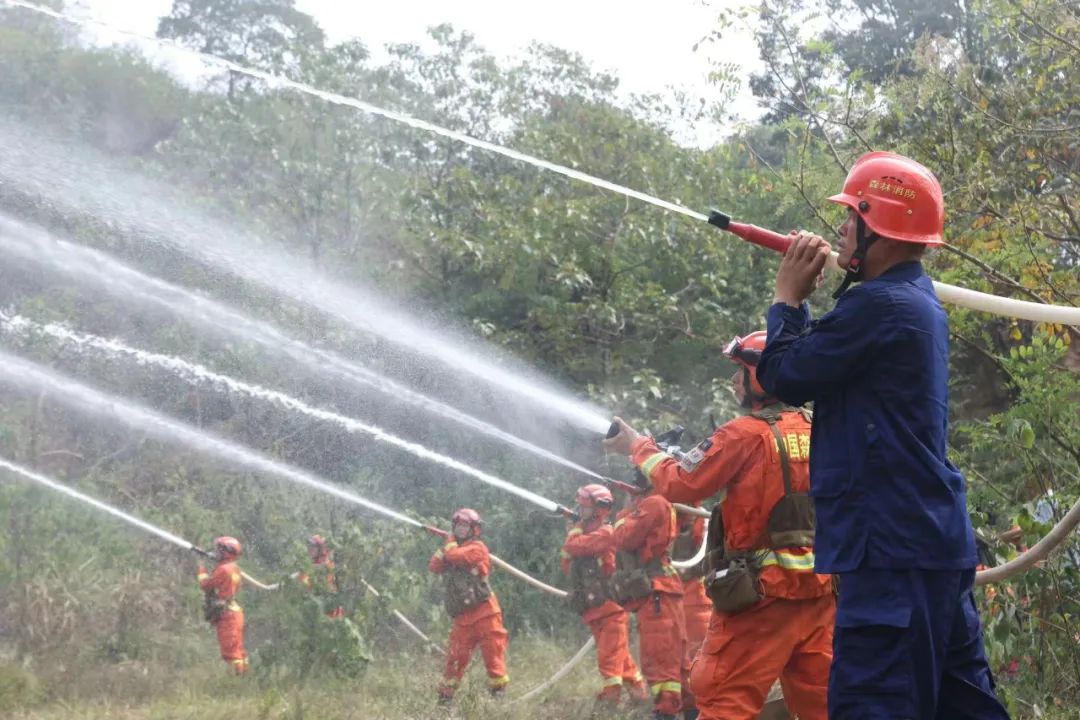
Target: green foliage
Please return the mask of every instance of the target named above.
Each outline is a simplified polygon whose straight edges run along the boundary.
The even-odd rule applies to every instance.
[[[264,609],[267,625],[259,629],[258,634],[274,638],[253,654],[253,667],[256,673],[268,674],[280,679],[282,673],[295,675],[302,682],[311,676],[330,673],[342,678],[355,679],[363,673],[372,657],[358,627],[349,617],[330,618],[327,613],[337,605],[332,596],[308,590],[296,582],[285,582],[282,589]]]
[[[86,48],[51,22],[6,9],[0,14],[0,98],[6,113],[40,130],[89,142],[102,151],[101,162],[131,168],[175,188],[180,204],[225,218],[314,262],[337,280],[371,286],[392,300],[506,351],[640,425],[660,430],[678,421],[692,441],[735,413],[719,348],[732,336],[761,328],[777,258],[684,218],[519,163],[230,73],[192,89],[127,50]],[[424,45],[396,44],[377,62],[359,40],[333,46],[291,0],[177,1],[158,33],[183,44],[414,115],[699,209],[718,207],[763,226],[830,231],[839,215],[823,205],[857,155],[874,147],[912,154],[936,171],[947,193],[949,246],[926,260],[937,279],[1033,301],[1080,304],[1080,90],[1077,10],[1063,0],[978,0],[972,3],[771,0],[725,13],[704,47],[753,16],[765,72],[751,82],[768,113],[712,149],[687,148],[674,141],[681,121],[701,114],[700,103],[658,96],[618,100],[616,76],[597,72],[575,54],[539,44],[517,63],[499,62],[467,33],[439,25]],[[437,582],[423,571],[436,541],[338,504],[69,413],[51,399],[6,391],[0,413],[1,451],[202,543],[227,530],[245,542],[244,569],[266,579],[304,568],[303,539],[315,531],[335,538],[343,604],[365,643],[352,643],[318,609],[320,593],[243,594],[261,683],[276,678],[317,687],[320,671],[353,675],[375,654],[380,662],[414,643],[397,629],[389,610],[399,609],[438,639],[447,629]],[[35,672],[60,656],[108,691],[152,694],[170,686],[153,668],[168,651],[190,664],[215,657],[188,561],[76,507],[4,482],[0,493],[0,629]],[[979,531],[1000,561],[1017,551],[997,536],[1018,523],[1029,545],[1080,495],[1080,340],[1074,328],[1026,323],[951,308],[953,458],[970,479],[970,500]],[[19,343],[17,352],[309,470],[426,521],[441,523],[459,505],[481,508],[492,550],[547,581],[557,583],[561,522],[529,514],[517,500],[332,427],[156,372],[78,355],[39,338]],[[168,353],[364,418],[565,503],[580,478],[375,395],[353,396],[256,347],[214,338],[170,316],[60,281],[30,266],[5,274],[0,303],[33,318],[55,320]],[[149,239],[52,203],[36,188],[0,184],[0,206],[277,324],[300,339],[343,353],[613,476],[627,469],[600,456],[594,439],[415,360],[314,312],[180,259]],[[988,649],[1016,718],[1080,703],[1076,544],[985,598]],[[530,634],[577,641],[579,624],[562,606],[497,573],[492,579],[516,643]],[[314,715],[327,706],[315,696],[244,695],[263,717]],[[369,670],[360,680],[376,693],[417,694]],[[102,674],[103,667],[146,670],[143,684]],[[427,712],[411,697],[389,712]],[[821,292],[811,301],[818,314],[830,305]],[[381,601],[367,594],[360,577],[380,590]],[[186,698],[203,718],[204,698]],[[61,692],[47,672],[41,686]]]

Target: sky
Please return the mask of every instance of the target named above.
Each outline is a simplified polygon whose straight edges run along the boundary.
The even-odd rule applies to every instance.
[[[695,52],[694,46],[716,27],[721,8],[742,4],[742,0],[651,0],[635,3],[618,0],[546,0],[529,3],[513,3],[477,0],[296,0],[297,8],[313,16],[333,43],[358,37],[378,56],[385,43],[423,41],[427,27],[446,22],[474,34],[479,43],[501,59],[520,55],[531,41],[539,41],[581,53],[596,69],[613,71],[620,79],[622,94],[657,92],[673,87],[686,91],[692,96],[709,98],[717,95],[707,78],[714,63],[734,63],[740,67],[744,86],[732,109],[745,118],[756,116],[755,104],[746,86],[749,73],[757,67],[757,51],[748,26],[727,32],[722,43],[706,43]],[[159,17],[169,12],[173,0],[68,0],[67,8],[118,28],[152,36]],[[705,146],[722,134],[719,128],[687,128],[682,140]]]

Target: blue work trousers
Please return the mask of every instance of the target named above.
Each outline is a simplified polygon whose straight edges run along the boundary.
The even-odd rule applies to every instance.
[[[980,622],[972,591],[975,570],[962,571],[861,569],[841,575],[828,694],[829,720],[1008,720],[1007,711],[995,695],[993,678],[985,655]]]

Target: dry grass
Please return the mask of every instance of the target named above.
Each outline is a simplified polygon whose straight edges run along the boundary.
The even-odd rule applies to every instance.
[[[583,720],[590,716],[597,680],[591,658],[585,661],[543,699],[518,705],[488,699],[484,674],[477,657],[452,710],[436,707],[434,690],[441,670],[441,659],[430,655],[395,655],[373,663],[365,675],[357,681],[344,681],[320,676],[302,685],[290,678],[257,673],[241,678],[227,676],[210,643],[204,644],[206,661],[177,670],[164,658],[138,663],[103,664],[97,668],[65,669],[53,673],[51,679],[40,682],[45,695],[31,696],[0,713],[3,717],[18,720],[396,720],[435,718],[442,720],[510,720],[543,717],[549,720]],[[511,699],[544,681],[569,658],[572,652],[546,641],[526,640],[511,645],[508,661],[512,678]],[[0,710],[4,710],[4,699],[0,696]]]

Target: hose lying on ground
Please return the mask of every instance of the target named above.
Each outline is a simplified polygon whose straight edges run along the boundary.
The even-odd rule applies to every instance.
[[[508,704],[513,705],[533,698],[544,692],[562,679],[574,669],[589,653],[595,647],[595,641],[591,636],[578,652],[561,668],[545,682],[521,696],[513,700]]]
[[[432,640],[422,631],[397,609],[392,609],[392,613],[394,617],[419,638],[442,654],[446,655],[446,650]],[[382,598],[381,594],[365,580],[361,577],[360,581],[368,592],[377,598]]]

